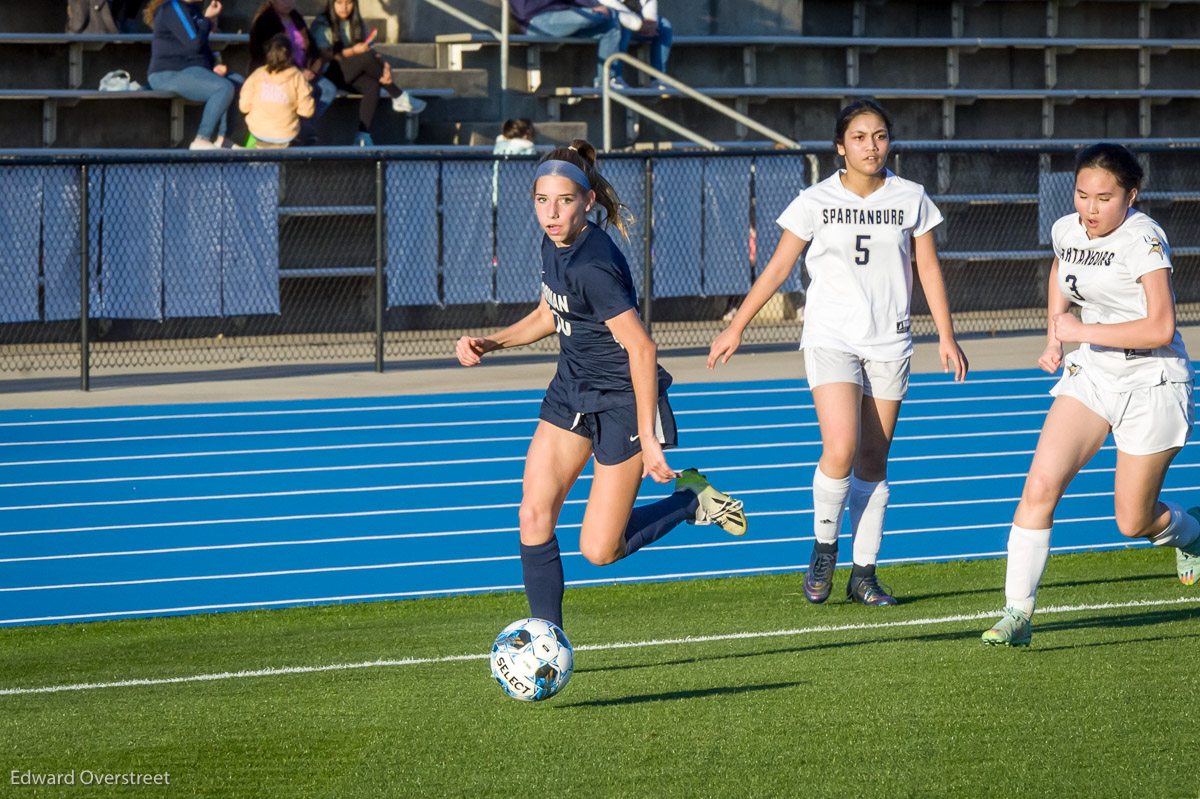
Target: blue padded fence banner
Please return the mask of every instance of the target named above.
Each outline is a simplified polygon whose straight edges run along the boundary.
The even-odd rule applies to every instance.
[[[622,203],[628,207],[633,219],[629,232],[629,242],[613,228],[609,229],[610,235],[626,257],[639,299],[645,296],[644,276],[645,264],[644,236],[646,215],[645,200],[645,166],[642,160],[605,160],[601,166],[601,173],[613,187]]]
[[[0,172],[0,282],[0,323],[34,321],[38,319],[39,237],[43,187],[42,169],[37,167],[15,167]]]
[[[192,165],[172,165],[166,168],[164,185],[165,197],[163,270],[165,315],[169,318],[186,317],[212,317],[221,315],[221,242],[220,207],[221,185],[219,164],[196,164]]]
[[[278,237],[278,179],[279,165],[275,163],[251,163],[247,164],[226,164],[220,168],[221,223],[220,258],[222,285],[222,310],[226,316],[280,313]]]
[[[702,159],[657,159],[653,161],[654,183],[653,209],[654,217],[654,231],[653,253],[655,278],[654,297],[703,296],[701,263],[702,257],[702,221],[700,211],[702,196]]]
[[[486,189],[490,185],[493,171],[491,162],[477,161],[473,162],[444,162],[442,170],[443,204],[443,296],[446,304],[468,304],[492,301],[494,297],[492,287],[493,263],[492,247],[493,227],[490,194]]]
[[[755,159],[756,241],[755,275],[760,275],[768,263],[778,244],[782,230],[777,221],[778,217],[806,186],[804,178],[807,162],[803,156],[779,156]],[[781,291],[794,292],[802,290],[801,268],[794,268],[781,287]]]
[[[536,302],[540,296],[541,274],[541,245],[544,235],[536,216],[532,195],[535,167],[532,160],[504,161],[496,163],[496,235],[497,239],[496,300],[503,303]]]
[[[78,319],[80,315],[80,169],[73,167],[44,167],[42,235],[44,292],[44,316],[47,321]],[[100,192],[104,167],[93,167],[89,172],[88,216],[89,220],[89,302],[94,309],[99,306],[98,277],[99,237],[101,211]]]
[[[119,165],[105,168],[103,188],[103,217],[101,237],[100,298],[96,316],[126,319],[162,319],[163,208],[163,166]]]
[[[387,301],[389,307],[408,305],[438,305],[438,236],[437,223],[438,163],[426,161],[401,161],[387,164],[385,171],[385,226]]]
[[[747,293],[753,280],[749,246],[750,224],[752,158],[746,158],[706,159],[704,173],[704,294],[712,296],[724,294],[737,295]]]

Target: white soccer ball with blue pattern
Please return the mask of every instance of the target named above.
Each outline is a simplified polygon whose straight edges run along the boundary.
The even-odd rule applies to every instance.
[[[541,701],[555,695],[565,687],[573,671],[573,649],[563,630],[551,622],[534,618],[527,618],[511,623],[498,635],[491,650],[490,663],[492,675],[508,695],[523,701]]]

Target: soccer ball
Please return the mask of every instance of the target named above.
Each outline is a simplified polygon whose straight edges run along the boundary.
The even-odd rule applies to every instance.
[[[490,661],[492,675],[508,695],[523,701],[541,701],[554,695],[565,687],[573,671],[573,649],[563,630],[551,622],[534,618],[527,618],[513,622],[498,635],[491,650]]]

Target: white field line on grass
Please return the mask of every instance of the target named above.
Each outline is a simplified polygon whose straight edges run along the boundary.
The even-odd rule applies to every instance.
[[[488,659],[488,653],[477,653],[424,658],[384,659],[354,663],[268,668],[167,678],[133,679],[101,683],[79,683],[26,688],[0,688],[0,696],[14,696],[133,687],[145,687],[263,677],[271,677],[390,667],[402,667]],[[600,644],[585,644],[574,647],[576,651],[592,651],[597,652],[665,646],[685,646],[726,641],[767,639],[836,633],[921,627],[981,620],[997,616],[997,611],[990,610],[973,613],[882,622],[819,626],[770,631],[723,634]],[[1200,604],[1200,597],[1181,597],[1167,600],[1140,600],[1136,601],[1049,607],[1038,609],[1038,615],[1060,614]]]
[[[492,398],[464,401],[406,403],[401,400],[393,404],[324,408],[307,407],[301,408],[285,408],[257,411],[227,411],[221,412],[148,414],[132,416],[96,417],[49,420],[26,420],[0,423],[0,428],[5,428],[83,424],[265,417],[376,412],[401,412],[410,410],[493,407],[499,405],[516,405],[542,402],[540,396],[499,400]],[[740,396],[795,392],[803,389],[796,386],[746,389],[721,389],[690,391],[683,387],[674,388],[671,393],[675,397]],[[1057,380],[1054,375],[1015,378],[996,378],[972,380],[970,385],[995,384],[1011,384],[1027,382],[1046,382]],[[910,390],[948,385],[944,379],[920,379],[915,376],[909,382]]]
[[[215,431],[152,435],[65,439],[49,439],[30,441],[0,441],[0,447],[30,447],[62,445],[182,440],[213,438],[234,438],[254,436],[282,436],[411,429],[422,429],[519,424],[530,424],[537,421],[532,415],[520,418],[466,420],[324,427],[229,431]],[[674,416],[697,414],[733,414],[806,410],[813,410],[812,404],[802,405],[790,404],[775,406],[758,406],[693,410],[674,410]],[[957,398],[931,400],[905,400],[907,406],[925,403],[936,403],[940,405],[953,402],[981,401],[988,402],[1021,399],[1043,399],[1042,394],[1032,396]],[[982,414],[978,413],[927,417],[905,417],[914,420],[952,419],[959,418],[986,418],[990,416],[1021,415],[1012,413]],[[1045,414],[1045,409],[1022,412],[1025,414]]]

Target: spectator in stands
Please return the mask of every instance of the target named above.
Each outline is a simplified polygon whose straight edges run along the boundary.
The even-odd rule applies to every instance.
[[[68,17],[66,32],[73,34],[116,34],[120,31],[115,20],[112,6],[110,0],[68,0]]]
[[[278,34],[268,42],[266,50],[267,63],[252,73],[244,85],[238,101],[256,148],[265,149],[285,148],[299,134],[301,117],[311,117],[314,112],[314,103],[310,86],[295,64],[292,43],[286,34]]]
[[[314,116],[301,122],[301,132],[297,138],[296,144],[313,144],[317,139],[315,121],[332,105],[337,93],[336,85],[321,74],[323,66],[318,50],[302,15],[295,10],[295,0],[268,0],[260,5],[252,19],[249,34],[250,70],[255,70],[266,63],[266,47],[271,38],[280,33],[286,34],[292,42],[297,66],[311,86],[315,103]]]
[[[210,33],[214,31],[223,5],[217,0],[213,0],[205,11],[201,11],[203,0],[151,0],[144,12],[144,19],[153,30],[148,82],[153,90],[169,92],[204,104],[201,122],[189,149],[200,150],[214,149],[228,145],[225,138],[228,124],[228,114],[236,91],[243,79],[229,72],[227,67],[219,62],[208,43]]]
[[[370,131],[380,97],[381,86],[391,99],[394,112],[408,114],[419,114],[426,106],[425,102],[400,89],[393,82],[391,68],[371,47],[377,31],[366,34],[357,0],[326,0],[324,11],[313,20],[311,32],[322,61],[326,66],[324,76],[340,88],[361,94],[359,113],[359,129],[355,142],[358,146],[373,146]]]
[[[529,119],[523,118],[506,120],[502,125],[501,134],[495,141],[493,152],[497,155],[512,155],[531,154],[534,146],[535,130],[533,123]]]
[[[554,37],[573,37],[593,39],[598,42],[598,54],[597,69],[594,85],[598,87],[603,76],[603,64],[608,57],[618,52],[624,52],[628,44],[629,34],[617,21],[615,12],[591,0],[511,0],[510,6],[514,17],[527,34]],[[627,88],[621,79],[613,78],[613,85],[617,88]]]
[[[145,0],[111,0],[112,15],[119,31],[123,33],[132,33],[137,31],[137,21]]]
[[[667,18],[659,16],[657,0],[599,0],[603,5],[615,12],[622,27],[629,30],[629,42],[634,43],[651,43],[650,66],[662,72],[666,72],[673,36],[673,27]],[[612,67],[612,78],[620,80],[622,76],[622,63],[616,60]],[[652,81],[654,88],[667,88],[663,81]]]

